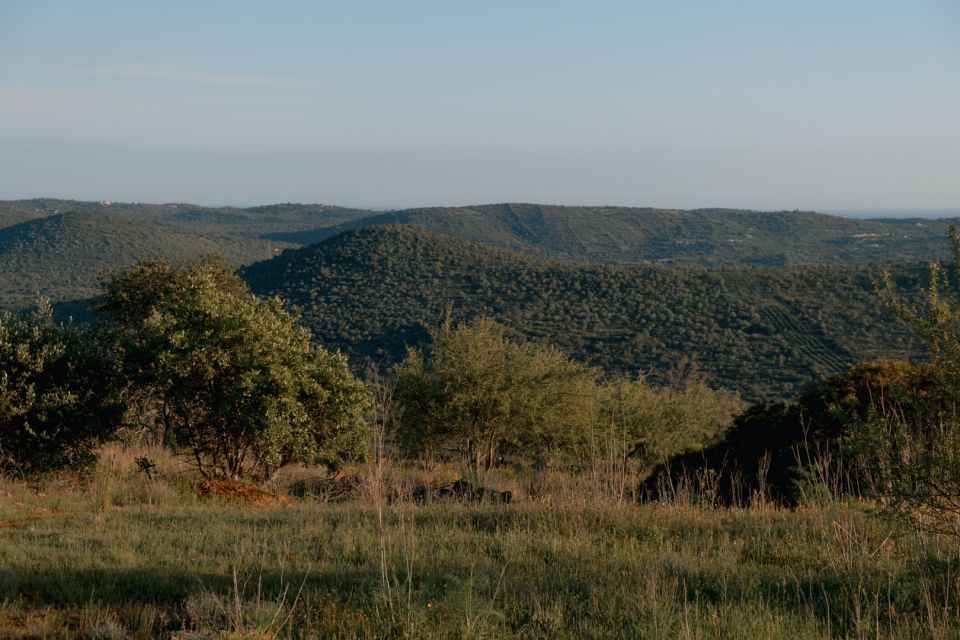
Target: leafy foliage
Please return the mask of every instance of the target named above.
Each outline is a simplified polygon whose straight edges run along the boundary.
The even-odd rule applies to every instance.
[[[692,450],[699,450],[717,440],[730,425],[743,406],[737,394],[726,391],[712,389],[695,375],[658,389],[642,379],[617,378],[605,384],[602,410],[599,419],[601,427],[609,425],[627,444],[626,456],[638,459],[644,467],[664,462],[671,456]]]
[[[596,416],[596,373],[570,360],[556,349],[544,344],[515,340],[503,326],[488,318],[479,318],[455,327],[448,322],[432,331],[429,350],[426,354],[413,349],[399,368],[397,379],[397,398],[402,408],[399,420],[398,438],[408,452],[453,453],[473,464],[477,470],[490,469],[506,452],[518,452],[530,457],[546,459],[567,455],[587,441]]]
[[[757,494],[781,504],[792,505],[798,502],[804,489],[803,484],[811,472],[817,474],[816,481],[824,488],[838,494],[863,492],[870,467],[878,462],[879,449],[870,448],[871,459],[862,458],[858,462],[849,454],[866,452],[864,425],[894,405],[906,409],[900,402],[913,399],[918,390],[932,398],[940,394],[943,388],[937,380],[935,367],[930,363],[880,360],[852,365],[844,374],[831,377],[806,393],[795,403],[757,403],[740,414],[722,440],[703,449],[674,457],[646,482],[646,490],[655,496],[682,477],[693,483],[695,489],[715,492],[718,501],[728,504],[745,504]]]
[[[36,311],[25,317],[7,315],[0,317],[0,471],[28,473],[68,467],[82,467],[95,460],[94,449],[120,425],[123,410],[118,389],[113,386],[111,373],[114,363],[89,329],[54,323],[49,303],[41,302]]]
[[[927,287],[920,290],[916,298],[910,301],[904,301],[899,298],[892,275],[888,271],[884,275],[883,287],[877,292],[885,306],[907,322],[929,346],[934,358],[948,371],[960,375],[960,229],[951,226],[949,233],[953,254],[954,279],[951,283],[949,272],[939,261],[929,263]]]
[[[954,257],[954,276],[937,262],[930,263],[928,285],[913,299],[905,300],[895,292],[892,278],[888,275],[879,293],[886,306],[912,326],[927,343],[934,357],[934,364],[924,369],[922,376],[915,376],[908,388],[894,393],[881,384],[874,392],[882,399],[876,411],[865,417],[855,442],[864,464],[874,475],[872,487],[890,513],[908,518],[916,523],[960,536],[957,518],[960,514],[960,230],[953,226],[949,231]]]
[[[363,414],[368,400],[364,385],[348,371],[344,357],[310,345],[309,335],[276,299],[262,300],[251,294],[242,281],[217,259],[174,266],[165,261],[141,262],[129,269],[113,273],[105,279],[105,296],[100,308],[113,331],[130,382],[156,404],[158,419],[169,441],[189,452],[203,476],[238,478],[248,473],[263,479],[290,462],[332,461],[341,456],[362,456],[367,442]]]

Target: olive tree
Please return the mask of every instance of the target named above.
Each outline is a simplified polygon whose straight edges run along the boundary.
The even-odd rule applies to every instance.
[[[593,370],[575,362],[551,346],[522,340],[492,319],[482,317],[454,326],[448,321],[431,331],[429,348],[423,351],[412,349],[398,371],[396,395],[400,406],[398,440],[408,452],[457,456],[473,465],[476,471],[489,470],[504,452],[515,452],[532,458],[549,459],[568,454],[583,446],[596,416],[596,375]]]
[[[331,462],[343,456],[362,456],[368,441],[363,416],[369,397],[363,384],[350,373],[344,356],[311,344],[309,333],[278,299],[261,299],[252,294],[242,280],[215,257],[198,262],[174,264],[164,261],[143,261],[128,269],[108,274],[104,279],[104,298],[98,308],[104,325],[113,336],[129,384],[156,407],[156,419],[167,443],[190,455],[202,476],[235,479],[248,475],[261,479],[270,477],[281,467],[292,462]]]

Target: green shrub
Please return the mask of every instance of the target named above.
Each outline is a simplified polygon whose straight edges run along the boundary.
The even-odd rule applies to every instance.
[[[188,454],[204,477],[237,479],[249,475],[259,479],[268,478],[283,466],[295,462],[314,463],[364,455],[369,440],[363,414],[369,401],[365,386],[351,374],[343,357],[311,344],[308,331],[297,324],[298,318],[284,309],[280,299],[263,300],[252,294],[241,280],[215,257],[201,262],[173,265],[165,261],[144,262],[105,277],[105,298],[98,308],[121,356],[124,374],[134,391],[155,408],[156,419],[166,441]]]
[[[571,360],[555,348],[539,343],[522,341],[511,336],[505,327],[488,318],[480,318],[454,327],[448,322],[432,331],[430,349],[425,353],[412,349],[398,371],[397,398],[402,408],[397,436],[406,452],[459,457],[478,470],[490,469],[501,455],[513,452],[532,458],[551,459],[566,456],[584,448],[596,418],[597,385],[595,371]]]
[[[123,410],[118,389],[113,384],[114,362],[90,329],[54,323],[49,303],[42,301],[36,311],[26,317],[7,315],[0,317],[0,471],[26,473],[87,466],[95,460],[94,449],[119,426]]]
[[[758,403],[741,412],[721,439],[701,450],[672,456],[666,465],[659,466],[645,484],[645,490],[652,496],[660,495],[667,484],[681,480],[696,484],[698,479],[708,479],[719,503],[745,505],[757,495],[783,505],[796,505],[807,491],[824,490],[833,495],[862,493],[869,483],[872,468],[883,459],[878,441],[866,442],[871,422],[896,406],[900,418],[916,419],[921,395],[936,401],[942,391],[931,363],[888,360],[879,360],[854,364],[843,374],[830,377],[808,391],[795,403]],[[810,480],[825,486],[811,487]]]
[[[936,262],[930,263],[928,285],[914,299],[904,300],[896,294],[893,279],[885,273],[884,285],[878,292],[884,304],[914,329],[930,348],[934,360],[907,389],[881,394],[877,410],[866,416],[852,443],[872,478],[871,488],[887,512],[918,524],[960,536],[960,388],[960,230],[951,226],[950,235],[954,260],[953,273]]]
[[[743,404],[735,392],[711,389],[703,380],[692,378],[672,386],[655,387],[648,384],[642,379],[616,378],[604,385],[599,435],[619,438],[626,457],[636,458],[645,466],[663,462],[670,456],[692,450],[698,450],[717,440],[731,424],[735,415],[742,409]]]

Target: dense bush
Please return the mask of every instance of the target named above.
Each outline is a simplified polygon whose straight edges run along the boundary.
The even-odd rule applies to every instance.
[[[430,348],[426,353],[413,349],[398,370],[397,397],[402,407],[397,435],[399,443],[406,452],[463,458],[479,470],[492,467],[502,455],[512,452],[539,459],[553,459],[584,448],[595,420],[597,394],[595,372],[571,360],[554,348],[540,343],[522,341],[509,334],[506,328],[486,317],[454,327],[448,322],[432,331]]]
[[[959,535],[958,520],[960,513],[960,230],[951,226],[950,235],[954,257],[954,274],[935,262],[930,264],[928,286],[912,300],[904,300],[898,296],[889,274],[880,293],[885,304],[914,328],[929,346],[934,358],[923,379],[917,381],[905,392],[884,395],[878,408],[867,417],[854,442],[863,463],[873,480],[870,487],[888,513],[907,518],[916,524]]]
[[[50,306],[43,301],[36,311],[25,317],[7,315],[0,318],[0,472],[30,473],[55,469],[81,467],[93,462],[95,447],[119,426],[123,411],[118,389],[112,384],[114,363],[90,329],[69,325],[59,325],[53,321]]]
[[[597,433],[602,439],[607,433],[619,438],[625,446],[625,456],[638,460],[644,466],[661,463],[671,456],[691,450],[698,450],[717,440],[730,425],[734,417],[743,406],[736,393],[710,388],[703,380],[694,376],[663,387],[653,387],[642,379],[615,378],[604,385]]]
[[[599,381],[596,371],[573,361],[555,348],[538,342],[526,342],[489,318],[481,317],[454,327],[448,322],[431,332],[432,341],[426,353],[413,349],[398,370],[396,395],[401,407],[397,440],[407,454],[460,458],[479,470],[491,467],[504,456],[542,463],[562,462],[581,465],[603,458],[620,465],[632,458],[643,467],[665,460],[668,456],[711,443],[726,429],[742,404],[735,393],[710,389],[701,379],[690,378],[665,387],[654,387],[642,379],[615,378]]]
[[[928,394],[938,394],[942,388],[932,365],[927,363],[882,360],[854,365],[844,374],[829,378],[803,395],[797,403],[759,403],[750,407],[736,418],[732,427],[720,441],[703,449],[675,456],[657,469],[645,483],[646,494],[655,497],[662,496],[664,490],[681,483],[696,491],[708,491],[722,504],[745,504],[758,494],[779,504],[794,505],[799,501],[807,479],[827,484],[827,489],[835,493],[860,493],[866,488],[867,470],[863,465],[862,440],[864,425],[897,402],[902,411],[911,412],[903,402],[914,397],[919,388]]]
[[[164,261],[142,262],[126,270],[110,274],[104,281],[105,296],[98,308],[121,356],[125,378],[141,397],[140,405],[153,406],[158,426],[167,442],[190,455],[203,477],[267,478],[289,462],[328,462],[344,456],[363,456],[367,445],[367,431],[363,416],[369,398],[364,385],[349,372],[344,357],[311,345],[308,333],[277,299],[262,300],[250,293],[245,284],[216,258],[177,266]]]

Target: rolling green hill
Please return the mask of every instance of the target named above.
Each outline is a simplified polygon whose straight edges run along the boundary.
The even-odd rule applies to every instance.
[[[105,270],[129,265],[141,258],[193,258],[212,253],[219,253],[230,263],[238,265],[268,258],[287,245],[276,242],[221,235],[202,236],[176,227],[119,215],[97,213],[64,213],[52,214],[0,228],[0,308],[17,309],[33,304],[38,294],[59,302],[92,296],[98,292],[98,276]]]
[[[305,318],[321,338],[350,352],[358,366],[365,358],[399,358],[404,344],[423,340],[423,325],[436,322],[449,302],[459,316],[493,314],[530,336],[545,338],[583,359],[613,371],[648,372],[660,377],[688,356],[720,384],[741,389],[748,397],[791,396],[807,383],[865,357],[918,355],[920,347],[875,305],[871,290],[880,268],[871,261],[914,262],[947,255],[946,220],[857,220],[799,212],[768,213],[728,210],[673,211],[644,209],[495,205],[466,208],[419,209],[381,213],[319,205],[282,204],[248,209],[90,202],[39,199],[0,203],[0,307],[18,309],[33,303],[38,292],[76,313],[75,300],[95,295],[100,272],[148,257],[191,258],[216,251],[238,266],[273,257],[280,248],[320,239],[324,242],[250,267],[244,272],[258,292],[278,294],[305,308]],[[920,269],[907,269],[903,286],[917,286]],[[370,226],[385,221],[398,225]]]
[[[42,214],[35,211],[34,209],[17,202],[0,202],[0,228],[6,227],[40,217]]]
[[[673,210],[614,207],[570,207],[529,204],[503,204],[472,207],[415,209],[378,214],[312,230],[272,234],[268,237],[303,245],[312,244],[352,228],[389,223],[415,225],[442,234],[539,257],[585,262],[623,263],[660,263],[686,266],[751,264],[780,265],[919,261],[949,255],[947,239],[948,220],[861,220],[808,212],[764,212],[725,209]]]
[[[344,224],[348,221],[372,215],[371,211],[343,208],[330,205],[277,204],[247,208],[227,207],[207,207],[186,203],[149,204],[145,203],[99,202],[40,198],[29,200],[0,202],[0,226],[4,226],[2,217],[4,208],[20,212],[29,212],[33,218],[67,212],[100,213],[180,227],[193,233],[221,235],[240,235],[248,238],[265,239],[271,234],[292,233]]]
[[[203,235],[236,235],[306,246],[349,230],[382,224],[414,225],[439,233],[532,256],[578,262],[629,263],[656,263],[682,266],[840,264],[883,262],[909,262],[948,257],[947,228],[954,220],[892,219],[866,220],[796,211],[766,212],[725,209],[676,210],[616,207],[572,207],[526,204],[504,204],[469,207],[429,208],[376,212],[325,205],[281,204],[247,208],[226,207],[212,208],[182,203],[158,204],[86,202],[67,200],[38,199],[0,203],[0,226],[65,211],[108,214],[174,226]]]
[[[304,309],[304,319],[321,341],[345,350],[359,367],[364,361],[401,358],[405,344],[417,344],[425,338],[423,325],[438,322],[449,304],[455,318],[489,313],[528,336],[546,339],[579,358],[616,372],[650,372],[655,378],[691,363],[710,376],[715,385],[738,389],[748,398],[793,396],[806,385],[857,360],[882,356],[917,357],[922,349],[909,333],[879,308],[871,289],[881,269],[872,265],[830,265],[795,267],[672,268],[648,265],[592,265],[545,261],[462,241],[410,226],[393,225],[352,230],[307,248],[288,250],[276,258],[245,267],[241,272],[256,293],[280,296]],[[923,268],[899,269],[900,285],[914,290],[922,280]]]

